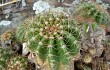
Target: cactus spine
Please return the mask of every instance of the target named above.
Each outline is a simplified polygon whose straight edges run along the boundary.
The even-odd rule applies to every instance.
[[[72,20],[68,17],[62,13],[57,13],[57,15],[55,15],[51,12],[47,12],[43,14],[38,16],[33,21],[32,19],[32,23],[28,23],[28,26],[26,27],[21,25],[19,29],[18,27],[17,38],[20,39],[18,38],[23,37],[21,41],[25,40],[26,41],[28,42],[29,46],[28,46],[30,50],[38,55],[41,60],[42,58],[42,61],[44,61],[48,60],[51,70],[59,70],[60,67],[58,66],[63,65],[67,65],[70,61],[72,57],[73,56],[77,55],[79,53],[80,49],[80,47],[78,43],[78,39],[80,38],[80,32],[76,26],[76,22],[73,20]]]

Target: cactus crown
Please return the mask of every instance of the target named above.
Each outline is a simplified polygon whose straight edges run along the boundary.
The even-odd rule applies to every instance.
[[[76,17],[78,21],[79,19],[79,22],[83,22],[83,21],[90,22],[95,22],[101,24],[108,24],[109,22],[109,17],[107,11],[105,11],[103,7],[94,3],[90,2],[92,3],[85,2],[79,6],[76,10],[76,13],[77,17]],[[84,22],[84,23],[85,23],[86,22]]]
[[[80,33],[77,27],[76,26],[76,22],[65,15],[61,13],[57,13],[57,15],[52,14],[52,12],[47,12],[41,15],[37,16],[38,17],[34,19],[32,23],[28,23],[28,27],[26,28],[22,28],[26,26],[20,26],[20,28],[18,28],[17,36],[19,39],[21,35],[23,37],[22,41],[24,38],[26,42],[27,41],[29,45],[29,49],[33,52],[35,53],[44,61],[48,60],[49,64],[52,69],[53,70],[59,70],[59,66],[60,66],[59,64],[67,65],[71,59],[72,57],[73,56],[74,56],[79,53],[80,47],[78,44],[78,40],[80,37]]]
[[[8,62],[7,66],[7,70],[26,70],[26,69],[28,65],[28,63],[27,58],[25,58],[21,56],[14,56],[16,57],[12,57]]]
[[[10,48],[0,48],[0,70],[6,70],[3,68],[6,68],[6,62],[10,59],[13,52],[12,51]]]

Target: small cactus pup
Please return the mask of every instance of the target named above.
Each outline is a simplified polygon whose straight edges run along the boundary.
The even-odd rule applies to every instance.
[[[0,48],[0,70],[5,70],[6,66],[6,62],[11,58],[13,51],[12,52],[11,48]]]
[[[28,68],[28,62],[27,58],[26,58],[22,56],[15,56],[11,57],[11,58],[7,63],[7,65],[6,70],[31,70],[26,68]]]
[[[2,47],[7,47],[11,46],[12,41],[15,41],[16,37],[15,36],[15,31],[13,30],[8,30],[4,32],[1,36]]]
[[[66,67],[71,60],[73,56],[77,55],[78,54],[80,50],[80,46],[78,42],[78,41],[80,38],[80,31],[79,31],[77,26],[75,20],[74,20],[62,13],[57,13],[55,16],[52,11],[51,13],[50,11],[48,12],[46,12],[37,16],[34,20],[30,20],[33,22],[27,24],[26,26],[28,27],[24,28],[24,27],[26,27],[21,25],[18,29],[17,33],[17,37],[18,39],[20,38],[21,40],[20,36],[21,38],[22,36],[22,41],[24,40],[28,42],[28,47],[30,50],[30,51],[35,53],[43,62],[48,61],[49,65],[51,69],[52,70],[61,70],[60,67],[61,66]]]
[[[17,32],[13,29],[12,29],[5,31],[1,36],[1,44],[2,42],[1,46],[5,48],[5,47],[9,47],[13,49],[12,50],[16,53],[21,55],[22,53],[22,44],[16,40],[16,33],[14,32]]]

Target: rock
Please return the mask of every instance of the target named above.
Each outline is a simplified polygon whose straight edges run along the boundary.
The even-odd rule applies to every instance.
[[[22,0],[22,7],[26,6],[26,0]]]
[[[110,8],[107,9],[107,10],[110,16]]]
[[[71,5],[73,2],[73,0],[45,0],[47,1],[52,5],[56,7],[67,7],[71,6]]]
[[[36,65],[35,62],[31,61],[33,60],[28,60],[28,64],[30,69],[33,70],[41,70],[39,65]],[[36,66],[37,66],[37,67],[36,68]],[[39,67],[39,68],[38,69],[38,67]]]
[[[96,52],[95,57],[100,57],[102,54],[104,50],[103,44],[102,47],[100,47],[96,48]]]
[[[105,50],[105,54],[104,55],[107,61],[110,61],[110,46],[107,46]]]
[[[108,3],[110,4],[110,0],[102,0],[103,2]]]
[[[33,6],[33,10],[35,10],[35,14],[41,13],[42,12],[50,8],[51,7],[48,2],[46,2],[41,0],[39,1],[34,3]]]
[[[96,52],[95,57],[98,56],[96,57],[100,57],[104,49],[104,47],[103,40],[104,42],[106,38],[105,35],[106,34],[104,29],[99,27],[97,27],[94,32],[93,35],[94,33],[93,37],[94,35],[95,44]]]
[[[22,44],[19,42],[15,42],[13,41],[11,45],[12,46],[12,50],[13,50],[15,54],[20,55],[22,55]]]
[[[74,67],[74,61],[71,61],[70,66],[69,64],[68,70],[75,70]]]
[[[3,41],[5,42],[1,44],[3,48],[4,47],[10,47],[11,45],[12,40],[5,40],[7,41]]]
[[[25,56],[29,53],[28,44],[26,43],[21,44],[23,45],[22,54],[24,56]]]
[[[107,27],[107,32],[110,32],[110,23]]]
[[[6,19],[4,18],[6,20],[2,20],[0,23],[0,34],[1,34],[7,30],[11,29],[15,29],[21,24],[24,19],[24,16],[20,13],[10,13],[8,17]]]
[[[4,20],[0,22],[0,35],[8,29],[10,29],[9,25],[13,22],[11,21]]]
[[[22,22],[24,18],[21,14],[22,13],[13,13],[12,16],[13,14],[12,23],[10,26],[10,27],[15,28],[17,28]]]
[[[3,10],[3,14],[8,14],[13,10],[9,8],[10,9]]]
[[[37,0],[26,0],[26,3],[29,4],[34,4],[32,3],[39,1]]]
[[[80,47],[84,50],[83,51],[89,50],[87,49],[89,48],[87,44],[86,43],[88,42],[82,42],[82,47]]]
[[[73,3],[73,0],[64,0],[64,3],[70,4]]]
[[[0,26],[3,25],[3,26],[7,26],[11,24],[13,22],[11,21],[3,20],[0,22]]]
[[[106,38],[105,37],[105,30],[104,29],[100,27],[96,27],[96,29],[91,33],[94,35],[90,36],[86,35],[90,33],[91,32],[87,33],[86,34],[83,30],[81,34],[82,34],[82,42],[81,43],[83,44],[81,46],[83,47],[81,47],[83,51],[89,51],[85,53],[88,53],[92,55],[89,55],[93,58],[96,57],[100,57],[102,54],[104,50],[104,42]],[[90,38],[93,38],[93,43],[91,43]],[[90,48],[94,48],[92,50],[88,49]]]
[[[103,58],[94,58],[92,62],[92,70],[109,70],[109,65],[105,62]]]
[[[106,41],[110,42],[110,35],[107,35],[106,37]]]

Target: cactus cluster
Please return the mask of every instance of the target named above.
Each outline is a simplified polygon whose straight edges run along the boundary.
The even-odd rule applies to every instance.
[[[7,62],[7,68],[6,66],[7,70],[30,70],[26,68],[28,67],[28,62],[27,58],[25,58],[21,56],[16,56],[14,57],[10,57],[12,58],[8,61]]]
[[[24,70],[23,68],[25,68],[26,65],[28,65],[26,58],[25,58],[21,56],[13,56],[17,54],[15,52],[14,54],[13,47],[14,47],[16,46],[13,46],[14,44],[13,42],[13,45],[12,45],[12,41],[16,42],[14,41],[16,41],[15,32],[14,30],[9,30],[5,32],[1,35],[2,48],[1,46],[0,51],[0,70]],[[18,65],[16,64],[17,62],[21,64]],[[18,49],[20,46],[17,46]],[[27,70],[29,69],[24,69]],[[6,47],[7,46],[9,47]]]
[[[12,52],[11,48],[0,48],[0,70],[5,70],[6,66],[6,62],[10,59],[13,52]]]
[[[109,16],[107,15],[109,15],[106,10],[103,10],[105,9],[101,6],[91,2],[92,3],[85,2],[79,6],[76,10],[76,12],[75,10],[77,17],[76,15],[76,19],[80,22],[81,22],[85,23],[86,21],[86,23],[91,22],[93,23],[94,22],[101,24],[108,24],[109,22]]]
[[[29,23],[27,21],[27,25],[25,26],[21,25],[18,29],[17,33],[17,37],[18,39],[22,37],[22,40],[20,41],[27,41],[28,43],[28,48],[33,52],[37,54],[42,61],[47,61],[47,59],[50,66],[51,70],[59,70],[60,67],[59,66],[63,65],[67,65],[70,61],[72,57],[73,56],[77,55],[79,53],[80,49],[80,47],[78,43],[78,39],[80,38],[80,32],[76,26],[76,24],[75,20],[71,19],[70,18],[70,17],[65,15],[62,13],[58,13],[55,15],[51,12],[46,12],[46,13],[38,15],[34,20],[30,20],[33,22]],[[26,23],[25,21],[24,23]]]

